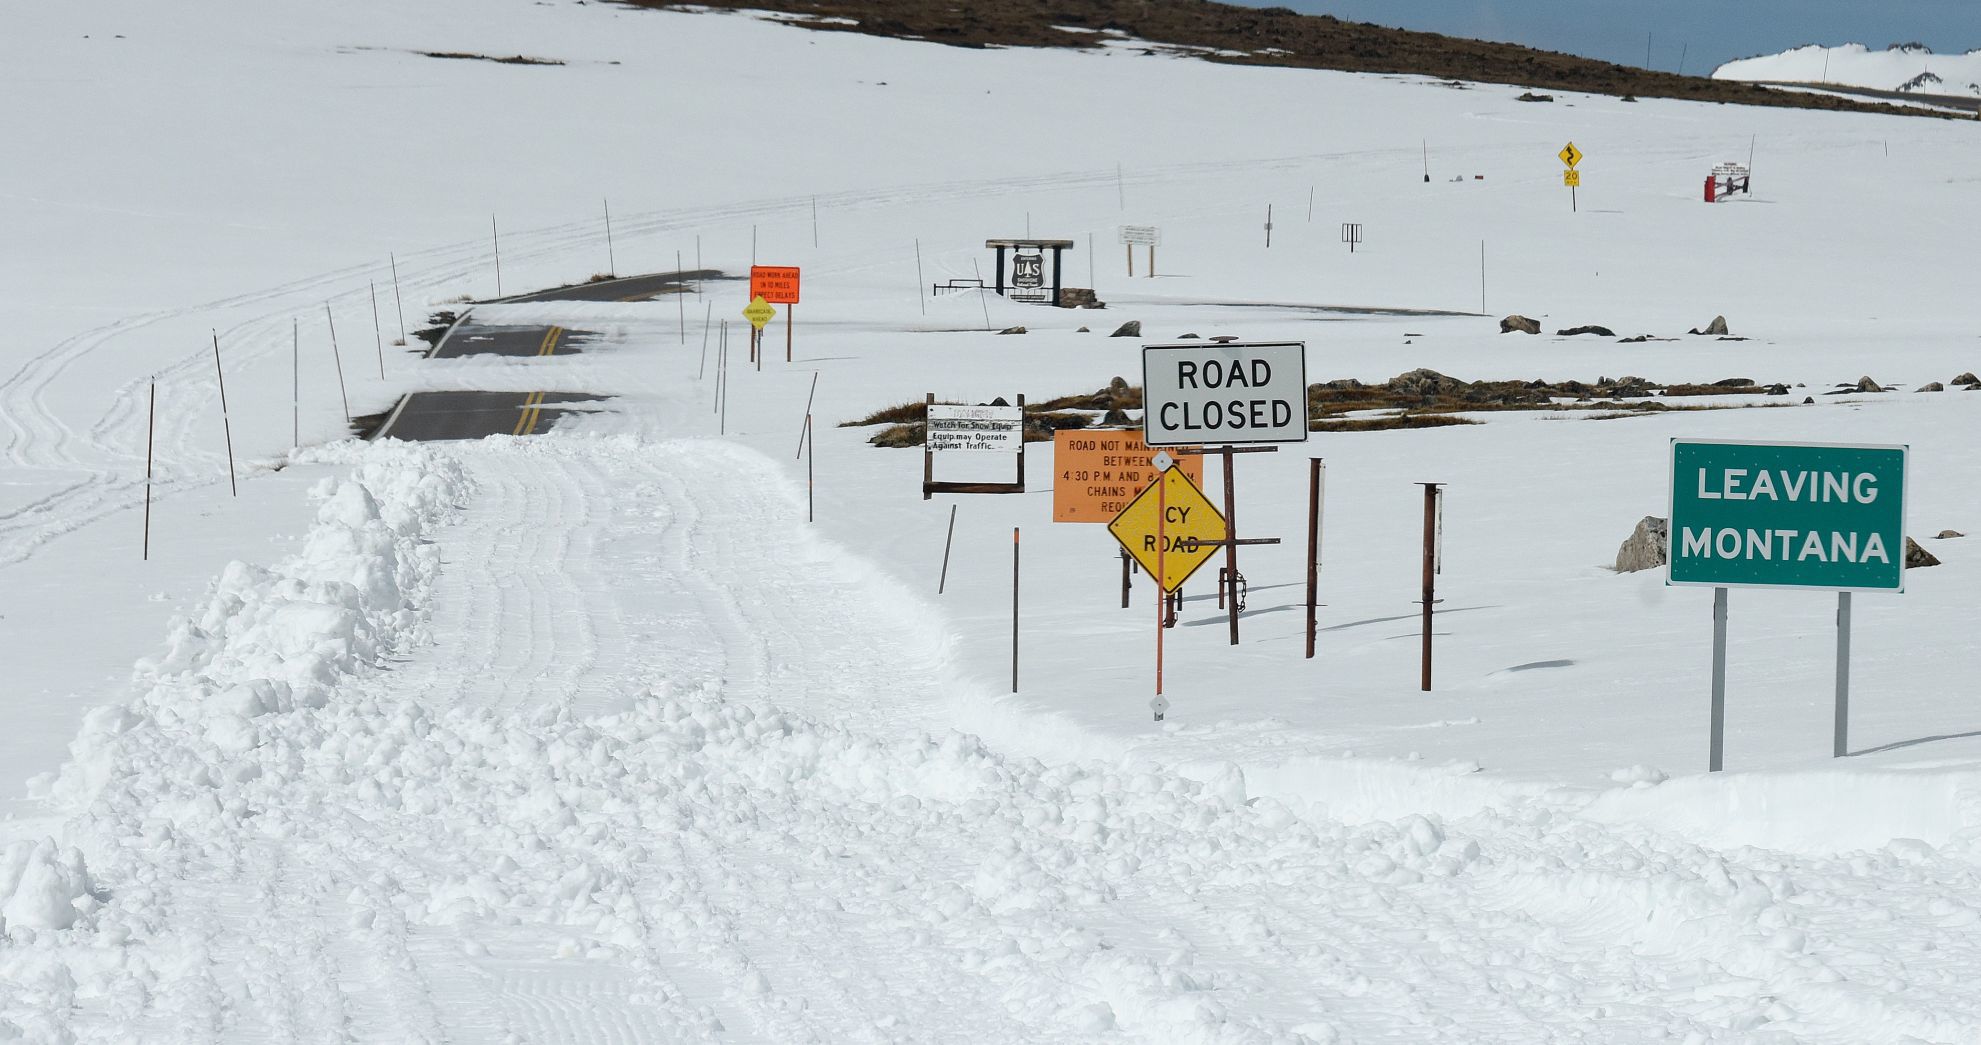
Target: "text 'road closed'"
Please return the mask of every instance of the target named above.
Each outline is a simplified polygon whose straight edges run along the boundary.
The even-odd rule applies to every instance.
[[[1151,446],[1301,442],[1307,437],[1306,381],[1303,343],[1235,343],[1144,347],[1145,442]]]

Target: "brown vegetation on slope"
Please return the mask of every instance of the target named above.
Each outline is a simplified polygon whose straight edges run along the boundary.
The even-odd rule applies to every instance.
[[[1252,8],[1201,0],[704,0],[618,0],[631,6],[775,11],[797,16],[791,23],[822,31],[846,31],[969,47],[1098,47],[1105,31],[1171,48],[1194,49],[1205,61],[1424,76],[1441,79],[1613,95],[1913,115],[1940,115],[1921,110],[1641,69],[1554,52],[1344,21],[1325,15],[1303,15],[1284,8]],[[1068,32],[1059,25],[1096,32]]]

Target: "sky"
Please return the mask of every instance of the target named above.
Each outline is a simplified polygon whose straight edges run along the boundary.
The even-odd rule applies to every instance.
[[[1877,49],[1897,42],[1923,42],[1939,53],[1957,53],[1981,47],[1981,5],[1972,0],[1578,0],[1273,0],[1242,0],[1253,6],[1283,6],[1309,13],[1467,37],[1500,40],[1644,67],[1649,34],[1651,68],[1704,74],[1725,61],[1786,50],[1800,45],[1862,43]]]

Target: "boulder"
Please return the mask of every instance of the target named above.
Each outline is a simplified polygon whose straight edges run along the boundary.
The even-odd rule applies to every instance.
[[[1724,336],[1730,333],[1724,316],[1717,316],[1702,328],[1694,328],[1688,332],[1693,335],[1712,336]]]
[[[1538,321],[1518,314],[1514,314],[1503,318],[1500,324],[1500,330],[1502,334],[1516,331],[1534,335],[1538,335],[1541,331],[1541,326]]]
[[[1617,573],[1635,572],[1663,567],[1667,563],[1668,521],[1663,517],[1646,516],[1639,522],[1631,535],[1622,543],[1616,558],[1614,568]]]
[[[1535,102],[1546,103],[1555,101],[1552,95],[1539,94],[1529,91],[1517,96],[1516,100],[1523,102]]]
[[[1615,337],[1614,332],[1608,328],[1597,325],[1587,325],[1564,329],[1556,331],[1557,336],[1577,336],[1587,334],[1591,334],[1604,337]]]
[[[1962,532],[1951,530],[1944,530],[1936,535],[1936,539],[1954,539],[1961,538],[1965,536]]]
[[[1803,403],[1803,405],[1815,405],[1815,400],[1810,396],[1805,396]]]
[[[1027,328],[1023,326],[1012,326],[996,332],[1000,335],[1020,335],[1028,333]]]
[[[1201,339],[1200,335],[1193,332],[1178,335],[1177,340],[1194,339]]]
[[[1104,303],[1099,301],[1094,290],[1085,288],[1062,287],[1060,291],[1060,307],[1066,308],[1097,309],[1105,307]]]
[[[1081,333],[1086,333],[1090,332],[1090,328],[1083,325],[1076,330],[1076,332]]]
[[[1111,427],[1124,427],[1130,425],[1130,420],[1125,411],[1117,408],[1107,410],[1100,422],[1102,426]]]
[[[1905,540],[1904,569],[1910,569],[1936,566],[1941,564],[1940,560],[1924,549],[1912,537],[1907,537]]]
[[[1771,396],[1780,395],[1787,395],[1789,390],[1785,384],[1777,383],[1767,386],[1767,394]]]
[[[1945,386],[1941,383],[1936,381],[1921,386],[1917,391],[1920,392],[1940,392],[1945,390]]]
[[[1127,337],[1138,338],[1142,336],[1141,323],[1135,319],[1123,323],[1109,337]]]
[[[1114,376],[1107,385],[1107,392],[1113,396],[1120,396],[1126,394],[1131,387],[1128,381],[1122,376]]]
[[[1854,387],[1854,391],[1861,393],[1879,393],[1886,390],[1867,375],[1861,377]]]
[[[1428,369],[1420,368],[1392,378],[1386,385],[1393,392],[1408,395],[1430,396],[1453,393],[1468,387],[1468,383]]]
[[[1644,343],[1652,340],[1652,336],[1648,334],[1640,334],[1640,335],[1620,339],[1620,343]]]
[[[1965,372],[1953,379],[1950,384],[1957,386],[1974,386],[1981,385],[1981,378],[1979,378],[1972,372]]]

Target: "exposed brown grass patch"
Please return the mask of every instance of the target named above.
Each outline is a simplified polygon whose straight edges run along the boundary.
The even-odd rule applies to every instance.
[[[1282,7],[1260,8],[1197,0],[1001,0],[995,3],[961,3],[949,0],[619,0],[627,5],[673,9],[767,10],[796,15],[789,23],[818,31],[851,32],[968,47],[1040,47],[1090,49],[1124,37],[1220,63],[1430,76],[1462,88],[1466,82],[1625,96],[1950,118],[1925,110],[1648,70],[1548,51],[1344,21],[1325,15],[1303,15]],[[1066,32],[1056,25],[1094,31]]]

